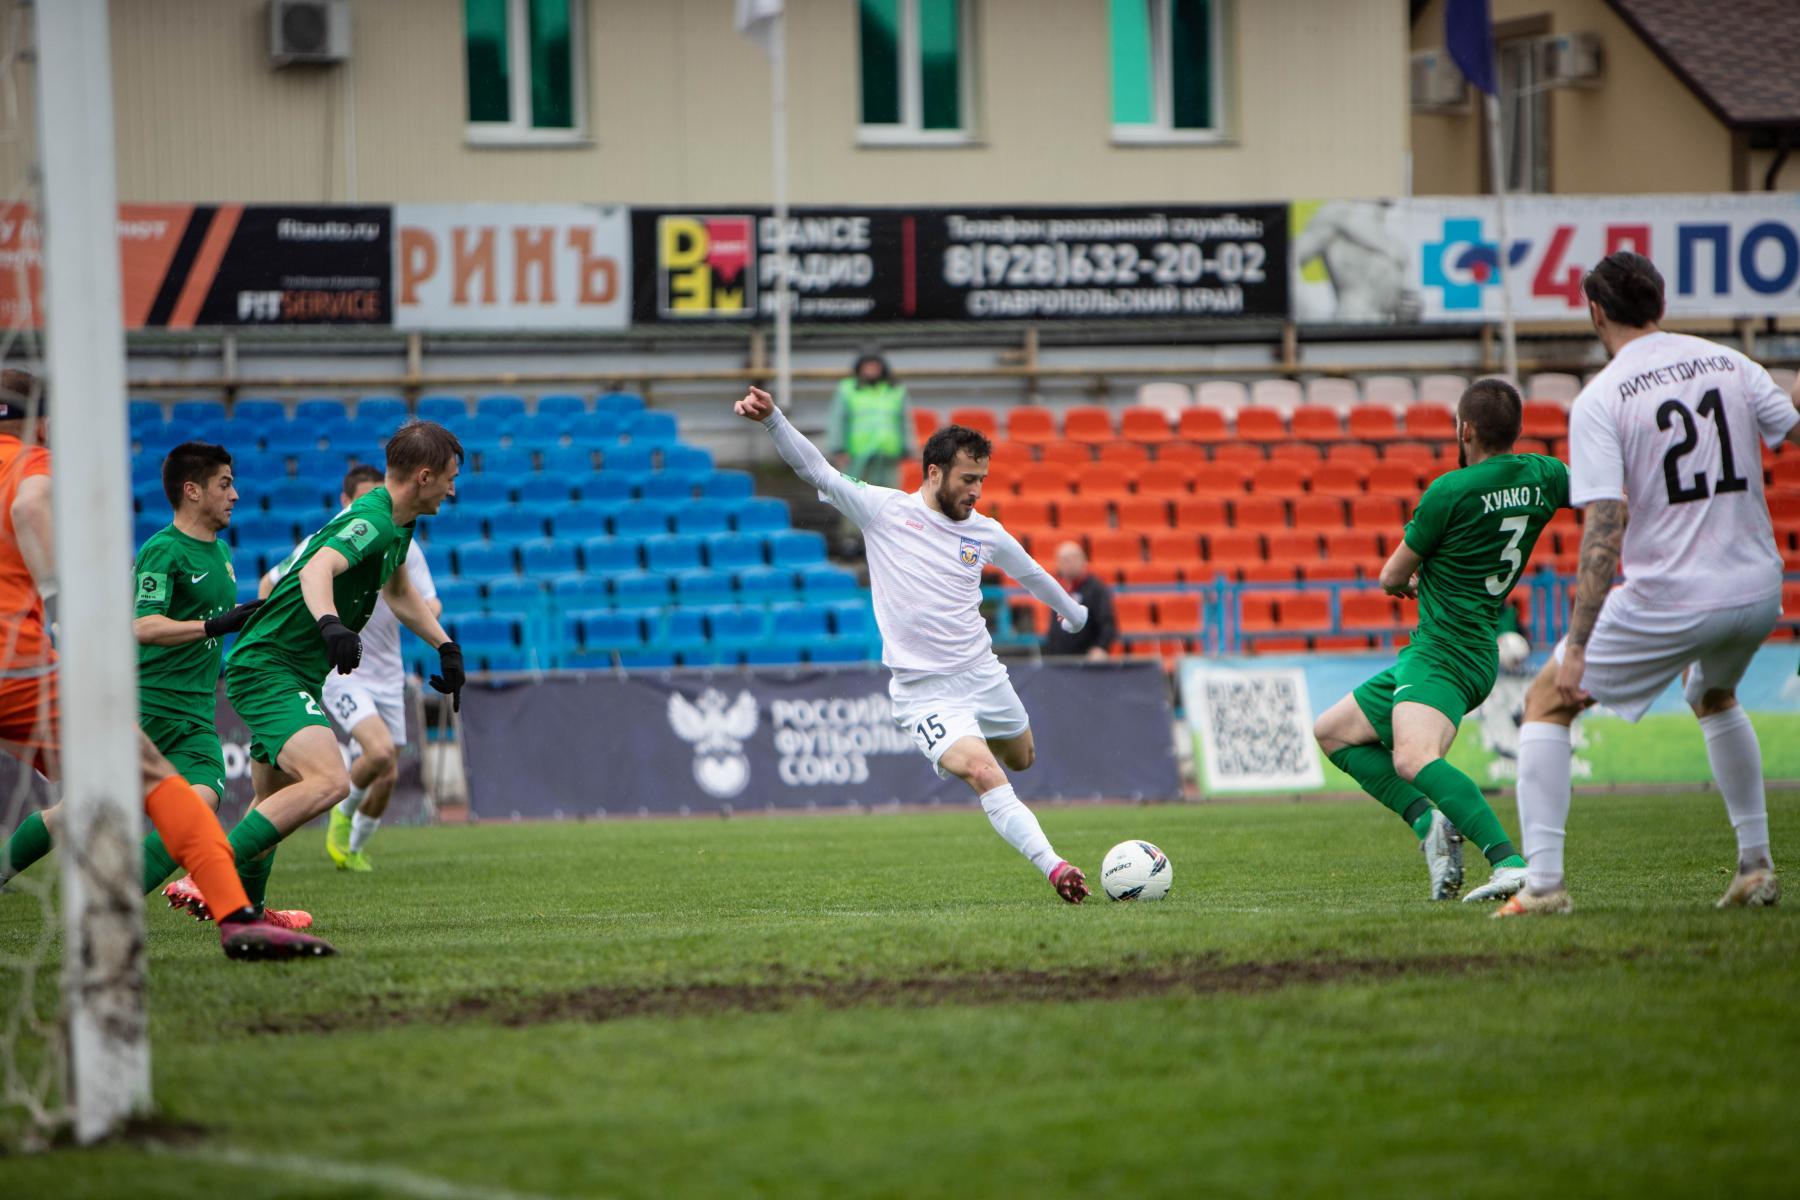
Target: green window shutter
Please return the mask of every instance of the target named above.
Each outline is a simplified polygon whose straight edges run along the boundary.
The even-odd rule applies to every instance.
[[[961,74],[961,42],[960,0],[917,0],[920,26],[919,34],[921,71],[922,125],[924,129],[947,130],[961,129],[962,123],[960,94]]]
[[[1213,105],[1211,0],[1168,0],[1171,6],[1170,23],[1172,103],[1171,107],[1172,127],[1179,129],[1204,129],[1214,127]]]
[[[464,0],[468,119],[471,123],[504,122],[510,120],[510,80],[507,0]]]
[[[1149,3],[1145,0],[1109,0],[1110,15],[1112,92],[1112,120],[1115,125],[1150,125],[1155,121]]]
[[[861,123],[868,125],[895,125],[901,121],[899,58],[899,0],[860,0]]]
[[[530,44],[532,127],[540,129],[573,129],[575,124],[573,73],[573,52],[570,6],[572,0],[529,0],[528,8]]]

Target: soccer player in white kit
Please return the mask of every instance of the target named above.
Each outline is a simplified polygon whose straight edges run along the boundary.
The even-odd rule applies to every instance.
[[[325,708],[332,721],[352,737],[351,792],[329,815],[326,851],[341,870],[364,872],[373,870],[364,849],[379,826],[397,780],[398,747],[406,743],[404,668],[400,652],[400,624],[382,597],[361,632],[362,660],[352,674],[329,673],[321,690]],[[436,617],[443,611],[424,552],[415,539],[409,547],[404,566],[412,586]],[[340,498],[345,508],[385,480],[381,467],[359,464],[346,473]],[[265,574],[258,591],[265,597],[294,559],[294,555]],[[295,549],[296,556],[304,550],[304,541]]]
[[[1738,871],[1718,906],[1775,904],[1780,892],[1772,861],[1758,739],[1735,695],[1736,684],[1780,617],[1782,571],[1763,488],[1759,443],[1800,442],[1800,412],[1765,369],[1731,348],[1658,328],[1664,307],[1664,280],[1647,257],[1623,250],[1609,255],[1583,280],[1591,319],[1612,360],[1579,394],[1571,414],[1571,504],[1586,509],[1578,584],[1567,635],[1528,692],[1520,739],[1517,795],[1528,871],[1527,887],[1499,910],[1496,917],[1570,912],[1563,871],[1564,828],[1571,801],[1570,722],[1588,705],[1599,701],[1630,722],[1639,719],[1673,678],[1683,677],[1685,698],[1699,719],[1711,766],[1737,836]],[[1610,590],[1621,565],[1627,582]]]
[[[1088,612],[993,519],[974,511],[988,470],[991,445],[979,432],[954,425],[936,431],[922,450],[926,479],[916,494],[875,486],[842,475],[786,420],[766,391],[753,387],[734,407],[739,416],[762,423],[795,473],[864,531],[877,624],[882,636],[894,717],[942,777],[959,777],[975,791],[995,831],[1043,873],[1063,900],[1078,904],[1089,894],[1082,871],[1057,855],[1032,812],[1017,797],[1003,769],[1025,770],[1036,757],[1028,716],[996,655],[979,608],[982,569],[991,561],[1058,614],[1066,632],[1079,632]]]

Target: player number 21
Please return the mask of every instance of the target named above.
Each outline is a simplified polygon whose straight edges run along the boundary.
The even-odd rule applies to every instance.
[[[1485,581],[1486,589],[1494,596],[1504,595],[1523,565],[1523,556],[1519,549],[1519,545],[1528,527],[1528,518],[1524,515],[1504,518],[1500,523],[1501,532],[1510,534],[1510,539],[1500,554],[1500,558],[1507,567],[1506,573],[1489,576]]]

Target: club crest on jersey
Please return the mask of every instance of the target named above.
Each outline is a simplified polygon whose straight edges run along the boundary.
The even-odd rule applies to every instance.
[[[981,542],[965,537],[960,539],[959,558],[963,564],[973,566],[979,564],[981,549]]]

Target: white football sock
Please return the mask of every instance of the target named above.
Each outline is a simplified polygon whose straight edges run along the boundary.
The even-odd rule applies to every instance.
[[[1052,848],[1033,812],[1019,800],[1011,784],[1004,784],[980,796],[980,802],[996,832],[1037,867],[1047,878],[1061,860]]]
[[[1770,840],[1759,743],[1748,714],[1739,706],[1699,719],[1714,779],[1720,788],[1737,838],[1740,867],[1770,865]]]
[[[1517,797],[1524,854],[1528,862],[1528,885],[1533,892],[1549,892],[1563,886],[1566,824],[1571,804],[1571,730],[1566,726],[1549,722],[1528,722],[1521,724],[1519,740]]]
[[[338,805],[339,811],[346,816],[354,817],[360,805],[367,795],[368,788],[352,784],[348,797]]]
[[[360,852],[379,827],[382,819],[369,817],[357,811],[353,816],[349,845],[350,852],[355,853]]]

